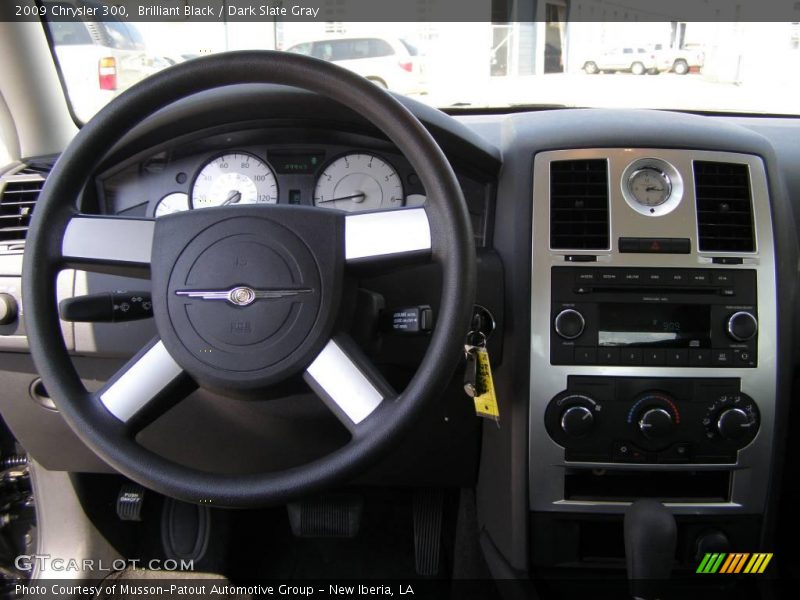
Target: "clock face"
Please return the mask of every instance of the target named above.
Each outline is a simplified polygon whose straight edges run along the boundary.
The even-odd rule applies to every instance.
[[[669,177],[664,172],[652,167],[645,167],[635,171],[630,174],[627,184],[633,198],[641,205],[645,207],[656,207],[662,205],[669,199],[672,189]]]
[[[651,157],[645,157],[630,162],[623,171],[619,181],[623,198],[631,209],[643,216],[656,218],[669,214],[679,206],[683,198],[683,179],[680,171],[671,163],[661,158]]]

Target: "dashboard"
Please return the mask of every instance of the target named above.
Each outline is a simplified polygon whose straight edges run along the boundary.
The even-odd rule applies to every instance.
[[[375,469],[371,482],[476,487],[480,526],[503,561],[517,571],[598,567],[598,561],[619,561],[624,554],[616,544],[586,541],[622,539],[622,514],[632,499],[644,496],[662,499],[678,518],[678,564],[690,570],[708,532],[722,532],[737,550],[757,548],[774,533],[779,481],[790,441],[788,417],[796,364],[797,207],[791,201],[800,197],[800,125],[796,119],[695,115],[657,111],[569,110],[450,116],[404,99],[437,140],[455,169],[471,215],[478,258],[478,304],[494,327],[489,342],[501,423],[478,423],[463,392],[460,372],[399,453]],[[242,88],[199,97],[156,116],[113,148],[84,199],[84,207],[101,214],[157,218],[176,210],[210,210],[222,204],[296,204],[349,211],[396,210],[425,203],[425,191],[407,160],[383,137],[345,109],[312,96],[278,89]],[[314,420],[312,441],[287,427],[288,402],[268,416],[254,406],[223,405],[209,396],[175,408],[150,438],[154,448],[180,460],[204,462],[228,470],[247,451],[262,461],[311,459],[322,440],[340,440]],[[0,394],[4,417],[23,442],[48,466],[78,471],[105,471],[53,411],[30,402],[35,373],[24,355],[24,330],[19,321],[0,329],[8,386]],[[86,378],[99,383],[153,334],[146,321],[119,325],[63,323],[65,336]],[[380,308],[435,305],[441,283],[435,266],[421,265],[384,273],[359,273],[353,314],[378,318]],[[355,335],[394,385],[400,386],[425,349],[425,336],[381,336],[377,342]],[[17,292],[22,243],[11,239],[0,250],[0,289],[25,308]],[[64,274],[63,297],[143,284],[98,275]],[[208,427],[206,438],[230,444],[228,456],[210,443],[192,446],[192,431]],[[43,179],[20,171],[4,175],[6,191],[12,183]],[[247,422],[248,433],[231,442],[228,434]],[[355,319],[353,330],[373,332],[374,326]]]

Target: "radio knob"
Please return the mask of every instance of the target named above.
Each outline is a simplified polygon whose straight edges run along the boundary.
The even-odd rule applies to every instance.
[[[743,311],[733,313],[728,319],[727,326],[727,331],[729,336],[736,341],[746,341],[751,339],[757,334],[758,324],[756,319],[751,313]]]
[[[15,298],[9,294],[4,293],[0,293],[0,325],[5,325],[10,324],[16,321],[18,316],[18,307]]]
[[[650,408],[643,413],[638,423],[639,428],[642,434],[648,438],[655,438],[662,437],[668,433],[672,429],[673,423],[672,415],[665,408]]]
[[[716,426],[720,435],[726,439],[731,440],[737,440],[749,434],[751,428],[755,424],[744,410],[738,408],[726,409],[719,415]]]
[[[554,318],[554,327],[557,334],[561,337],[569,340],[577,338],[583,333],[585,326],[585,321],[583,315],[575,309],[564,309]]]
[[[591,410],[585,406],[580,405],[568,407],[562,414],[561,419],[561,429],[568,435],[572,437],[580,437],[586,435],[594,427],[594,416]]]

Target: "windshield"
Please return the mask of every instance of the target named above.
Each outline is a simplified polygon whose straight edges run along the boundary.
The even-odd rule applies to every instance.
[[[339,64],[385,88],[438,107],[496,107],[545,106],[645,108],[779,114],[800,114],[800,23],[649,22],[568,22],[555,4],[544,22],[385,23],[365,22],[143,22],[103,21],[46,22],[75,117],[85,122],[107,102],[137,82],[172,65],[210,54],[239,49],[275,49],[303,54]]]

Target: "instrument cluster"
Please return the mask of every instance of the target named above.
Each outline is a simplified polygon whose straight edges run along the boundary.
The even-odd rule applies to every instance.
[[[425,204],[426,196],[421,181],[408,161],[389,144],[324,142],[311,143],[280,140],[268,145],[254,143],[252,135],[247,137],[228,134],[179,145],[142,156],[107,171],[98,178],[101,212],[123,216],[157,218],[177,212],[245,204],[279,204],[302,205],[353,212],[397,209]],[[485,245],[487,207],[492,190],[487,184],[457,172],[472,217],[477,245]]]

